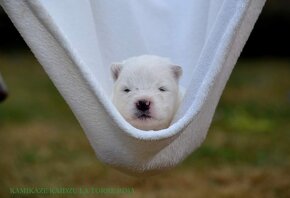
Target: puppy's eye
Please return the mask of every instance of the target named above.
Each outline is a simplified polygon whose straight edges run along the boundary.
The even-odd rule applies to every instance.
[[[160,87],[159,90],[159,91],[164,92],[168,90],[164,87]]]
[[[131,90],[127,88],[126,87],[123,91],[127,93],[129,93]]]

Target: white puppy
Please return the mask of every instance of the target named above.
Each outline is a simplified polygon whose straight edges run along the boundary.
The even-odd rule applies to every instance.
[[[114,81],[115,81],[112,100],[116,107],[124,118],[134,127],[144,130],[160,130],[168,127],[179,105],[181,99],[181,95],[179,90],[178,81],[182,73],[182,67],[172,64],[169,59],[151,55],[141,55],[143,56],[129,58],[121,63],[116,63],[112,64],[111,69]]]

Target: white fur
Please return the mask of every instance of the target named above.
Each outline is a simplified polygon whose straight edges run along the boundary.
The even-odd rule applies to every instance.
[[[116,63],[111,66],[113,77],[115,81],[112,100],[116,107],[124,118],[133,126],[143,130],[160,130],[168,127],[180,103],[180,96],[178,82],[179,78],[181,75],[182,71],[181,67],[173,64],[166,58],[150,55],[141,55],[143,56],[129,58],[121,63]],[[148,112],[146,111],[149,117],[144,118],[140,115],[145,115],[137,107],[138,101],[145,101],[150,104]]]

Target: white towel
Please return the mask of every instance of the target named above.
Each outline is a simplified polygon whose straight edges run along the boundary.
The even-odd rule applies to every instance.
[[[180,162],[202,143],[205,137],[217,104],[226,82],[266,0],[193,0],[189,1],[165,0],[148,0],[144,1],[128,0],[60,0],[0,0],[1,4],[31,49],[71,108],[84,130],[99,159],[106,163],[127,171],[138,172],[146,172],[173,167]],[[171,58],[173,62],[182,66],[184,71],[181,85],[186,88],[185,98],[173,122],[169,128],[158,131],[144,131],[136,129],[125,121],[112,104],[109,98],[113,82],[110,76],[110,63],[142,54],[152,54]]]

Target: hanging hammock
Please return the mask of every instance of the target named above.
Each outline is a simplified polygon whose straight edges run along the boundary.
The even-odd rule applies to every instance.
[[[219,99],[226,82],[266,0],[194,0],[188,1],[166,0],[147,0],[143,1],[129,0],[22,0],[0,0],[1,4],[61,94],[69,105],[85,132],[97,156],[101,161],[129,172],[141,173],[169,168],[174,166],[180,162],[201,144],[205,138],[212,118]],[[169,128],[157,131],[144,131],[134,128],[123,119],[111,102],[110,97],[113,83],[110,72],[110,63],[118,61],[143,54],[151,54],[168,57],[175,63],[183,67],[184,74],[180,83],[186,90],[184,99]]]

